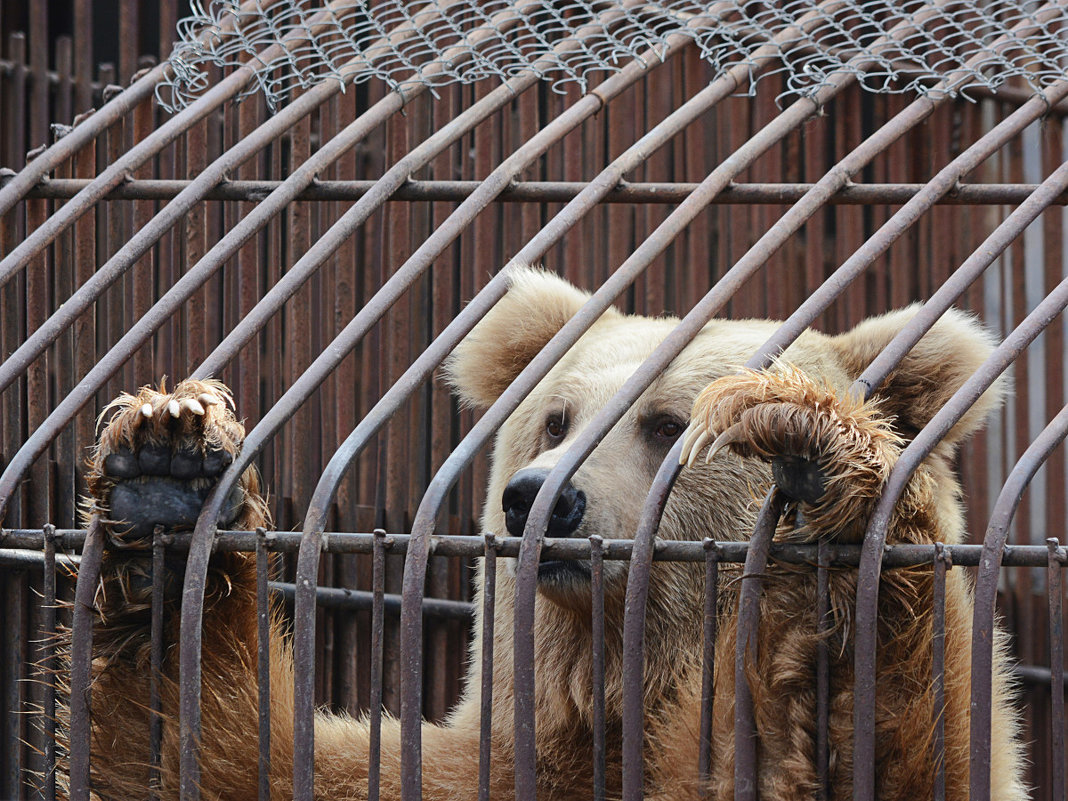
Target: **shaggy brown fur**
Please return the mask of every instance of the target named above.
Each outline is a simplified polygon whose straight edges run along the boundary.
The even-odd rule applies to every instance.
[[[855,541],[906,436],[920,427],[990,350],[989,340],[975,323],[959,313],[946,316],[889,380],[876,406],[848,399],[844,389],[910,316],[908,311],[880,318],[838,338],[807,332],[784,355],[784,364],[767,373],[737,373],[736,368],[775,328],[768,321],[712,322],[639,400],[572,480],[588,499],[578,536],[631,537],[653,474],[693,408],[692,455],[725,431],[714,459],[684,469],[664,515],[660,535],[677,539],[745,539],[752,528],[757,502],[772,480],[767,460],[818,467],[826,491],[800,504],[807,526],[778,536]],[[771,566],[761,603],[760,643],[749,671],[759,733],[760,793],[766,799],[795,799],[815,792],[815,578],[811,569]],[[501,493],[517,469],[552,466],[590,419],[674,325],[672,320],[627,316],[609,310],[509,419],[498,436],[483,525],[487,531],[506,532]],[[93,781],[101,798],[141,797],[147,784],[147,584],[143,559],[125,550],[121,524],[114,524],[104,570],[94,644]],[[650,587],[645,660],[646,797],[664,799],[696,798],[703,583],[699,566],[655,563]],[[255,799],[257,782],[254,572],[246,554],[216,554],[212,562],[203,636],[203,792],[206,799]],[[887,571],[880,598],[877,730],[878,796],[884,800],[931,795],[930,571]],[[592,790],[589,584],[540,583],[536,606],[538,793],[543,800],[586,799]],[[472,406],[488,406],[588,296],[553,276],[518,270],[511,291],[456,352],[447,372],[461,397]],[[147,389],[117,401],[93,459],[92,510],[106,515],[117,479],[106,474],[107,456],[165,442],[174,450],[238,449],[243,433],[217,383],[183,382],[171,393]],[[474,798],[478,777],[479,660],[472,658],[463,698],[444,726],[423,725],[423,795],[429,801]],[[961,571],[950,571],[947,589],[947,781],[950,799],[966,796],[971,589]],[[948,465],[953,444],[946,444],[915,475],[891,525],[890,542],[962,541],[959,487]],[[513,798],[512,614],[515,586],[514,562],[499,559],[495,617],[491,797]],[[831,789],[834,799],[851,795],[852,639],[850,621],[856,572],[843,570],[833,576]],[[369,730],[365,721],[323,713],[316,718],[316,793],[324,799],[365,798]],[[712,798],[733,797],[733,666],[737,572],[724,569],[716,653]],[[620,794],[622,627],[626,564],[605,563],[605,590],[609,798]],[[271,648],[272,796],[289,797],[292,772],[293,659],[275,620]],[[1025,798],[1005,659],[1000,651],[995,681],[993,782],[997,799]],[[177,797],[176,598],[171,598],[167,637],[163,798]],[[382,799],[399,799],[399,726],[387,718],[382,734]],[[245,505],[233,526],[247,529],[267,523],[256,474],[244,475]],[[978,424],[997,399],[991,395],[952,435],[958,441]],[[476,619],[472,654],[481,653],[481,621]]]

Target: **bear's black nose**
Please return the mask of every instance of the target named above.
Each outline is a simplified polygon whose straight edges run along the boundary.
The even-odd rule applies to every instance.
[[[549,472],[547,468],[527,468],[516,473],[505,488],[502,498],[503,509],[506,516],[506,528],[511,536],[522,536],[530,509]],[[549,537],[568,537],[579,527],[584,513],[586,502],[584,493],[575,489],[570,482],[564,487],[551,516],[547,532]]]

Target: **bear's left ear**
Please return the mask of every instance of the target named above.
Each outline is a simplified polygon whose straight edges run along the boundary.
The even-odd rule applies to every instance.
[[[519,267],[514,270],[508,292],[473,329],[457,347],[444,366],[444,376],[465,404],[478,408],[488,408],[562,326],[576,314],[591,296],[554,274],[534,267]],[[614,308],[609,308],[600,319],[620,315]]]
[[[996,344],[996,339],[972,315],[950,308],[875,390],[884,411],[895,418],[894,429],[908,439],[912,439],[989,356]],[[867,320],[848,332],[832,339],[848,375],[855,380],[876,356],[915,315],[919,307],[916,305]],[[1003,378],[997,381],[947,434],[943,442],[953,447],[981,427],[990,413],[999,406],[1009,383]]]

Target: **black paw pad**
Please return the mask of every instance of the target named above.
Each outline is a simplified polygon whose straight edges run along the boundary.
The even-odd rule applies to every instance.
[[[133,452],[126,448],[122,448],[106,456],[104,463],[104,471],[106,475],[116,478],[123,479],[135,478],[142,474],[138,458]]]
[[[191,529],[195,524],[211,487],[195,488],[189,483],[169,478],[118,483],[111,491],[109,501],[109,518],[117,522],[116,532],[129,539],[141,539],[150,537],[156,526],[160,525],[169,530],[178,529]],[[231,491],[218,517],[218,525],[225,527],[238,517],[244,503],[244,492],[240,486],[235,486]]]
[[[142,475],[154,476],[166,476],[170,474],[171,451],[166,445],[146,444],[139,452],[138,459]]]
[[[169,471],[171,476],[178,479],[190,479],[195,478],[201,475],[202,463],[202,459],[199,453],[195,451],[177,451],[171,458]]]
[[[826,476],[816,463],[799,457],[791,456],[777,456],[772,461],[772,470],[775,483],[785,495],[795,500],[815,504],[823,498],[826,487]]]

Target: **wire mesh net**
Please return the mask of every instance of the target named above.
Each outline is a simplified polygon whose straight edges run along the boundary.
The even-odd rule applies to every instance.
[[[631,60],[657,58],[672,35],[691,37],[718,75],[737,65],[754,64],[754,50],[770,43],[777,68],[762,70],[761,76],[786,72],[786,94],[810,95],[836,73],[853,73],[869,92],[916,92],[947,91],[939,83],[952,76],[950,91],[965,95],[977,86],[992,90],[1017,77],[1036,91],[1063,76],[1068,65],[1068,4],[995,0],[965,0],[951,4],[893,0],[853,0],[701,3],[684,0],[650,3],[632,0],[549,2],[534,0],[435,0],[425,5],[396,0],[342,0],[324,5],[297,0],[213,1],[206,5],[194,0],[191,14],[179,22],[170,78],[156,92],[167,108],[185,107],[210,85],[208,66],[230,67],[248,63],[256,73],[245,94],[261,90],[273,109],[293,90],[331,79],[348,83],[377,78],[396,88],[413,81],[437,85],[496,77],[504,80],[524,70],[533,70],[559,91],[572,82],[585,91],[592,73],[616,71]]]

